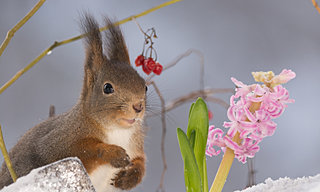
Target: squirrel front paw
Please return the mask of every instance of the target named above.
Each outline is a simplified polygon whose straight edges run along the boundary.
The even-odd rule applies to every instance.
[[[123,168],[129,165],[130,163],[130,158],[126,152],[126,150],[116,145],[109,145],[106,147],[101,149],[99,152],[98,156],[103,159],[104,159],[110,163],[113,167],[118,168]]]
[[[130,168],[120,170],[116,175],[114,179],[112,179],[113,183],[110,184],[112,185],[123,190],[127,190],[131,189],[141,182],[143,174],[141,168],[137,165],[133,165],[129,167]]]
[[[118,168],[125,167],[130,164],[130,159],[128,155],[125,150],[121,147],[117,147],[117,149],[115,151],[114,156],[110,161],[110,163],[113,167]]]

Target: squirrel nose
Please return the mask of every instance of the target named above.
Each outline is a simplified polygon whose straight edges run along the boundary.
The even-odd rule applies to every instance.
[[[142,103],[137,103],[139,104],[135,104],[133,105],[133,109],[134,109],[136,113],[140,113],[143,109],[143,107]]]

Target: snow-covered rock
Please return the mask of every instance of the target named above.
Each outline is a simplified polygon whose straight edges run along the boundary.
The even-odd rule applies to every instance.
[[[237,192],[320,192],[320,174],[317,175],[312,177],[304,177],[295,179],[291,179],[287,177],[278,179],[279,180],[273,180],[270,178],[266,179],[265,182],[241,191],[234,191]]]
[[[95,192],[95,191],[87,173],[81,162],[78,158],[67,158],[33,170],[27,175],[18,179],[15,183],[3,188],[0,192],[58,192],[56,191],[63,192]]]

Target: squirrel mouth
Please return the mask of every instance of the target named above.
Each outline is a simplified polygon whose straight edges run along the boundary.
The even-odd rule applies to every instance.
[[[136,120],[134,119],[126,119],[122,118],[122,120],[129,124],[131,124],[135,123]]]

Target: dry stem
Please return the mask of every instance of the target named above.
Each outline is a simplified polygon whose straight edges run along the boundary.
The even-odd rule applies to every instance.
[[[204,77],[203,73],[204,74],[203,70],[204,66],[204,61],[203,56],[201,52],[195,49],[189,49],[184,53],[180,55],[170,63],[168,65],[164,66],[163,71],[164,71],[176,65],[179,61],[188,56],[192,54],[193,53],[197,54],[200,58],[201,59],[200,63],[201,67],[200,78],[202,78]],[[151,81],[152,78],[155,77],[155,74],[152,74],[146,79],[147,85],[149,81]],[[200,86],[202,89],[203,80],[201,80]]]
[[[163,164],[163,168],[161,176],[160,183],[158,189],[160,191],[164,191],[163,184],[164,186],[164,179],[165,173],[167,169],[167,165],[165,153],[165,145],[166,127],[166,121],[165,117],[166,113],[165,105],[165,101],[160,91],[153,80],[152,82],[151,80],[150,84],[153,85],[154,88],[160,99],[161,105],[161,115],[162,129],[161,146],[161,152]]]
[[[12,164],[6,148],[4,141],[2,132],[1,125],[0,126],[0,146],[2,153],[4,157],[5,162],[7,167],[14,182],[16,181],[17,177],[15,172],[12,166]]]
[[[255,176],[256,170],[254,168],[254,159],[249,158],[248,161],[248,182],[246,188],[251,187],[256,184],[255,180]]]
[[[186,102],[195,100],[197,98],[204,95],[205,96],[207,101],[217,103],[221,105],[226,108],[230,107],[229,106],[229,104],[221,99],[213,97],[211,95],[219,93],[233,93],[233,91],[235,90],[226,88],[224,89],[217,89],[207,88],[209,89],[200,90],[191,92],[188,94],[180,97],[168,103],[166,107],[166,111],[169,111],[181,105]]]
[[[317,2],[315,1],[317,0],[312,0],[313,5],[319,13],[320,15],[320,8]]]
[[[26,16],[19,21],[13,28],[9,30],[5,39],[1,45],[0,48],[0,56],[1,56],[4,50],[5,50],[11,39],[14,35],[16,31],[18,31],[31,17],[35,14],[45,1],[46,0],[39,0],[39,1]]]

